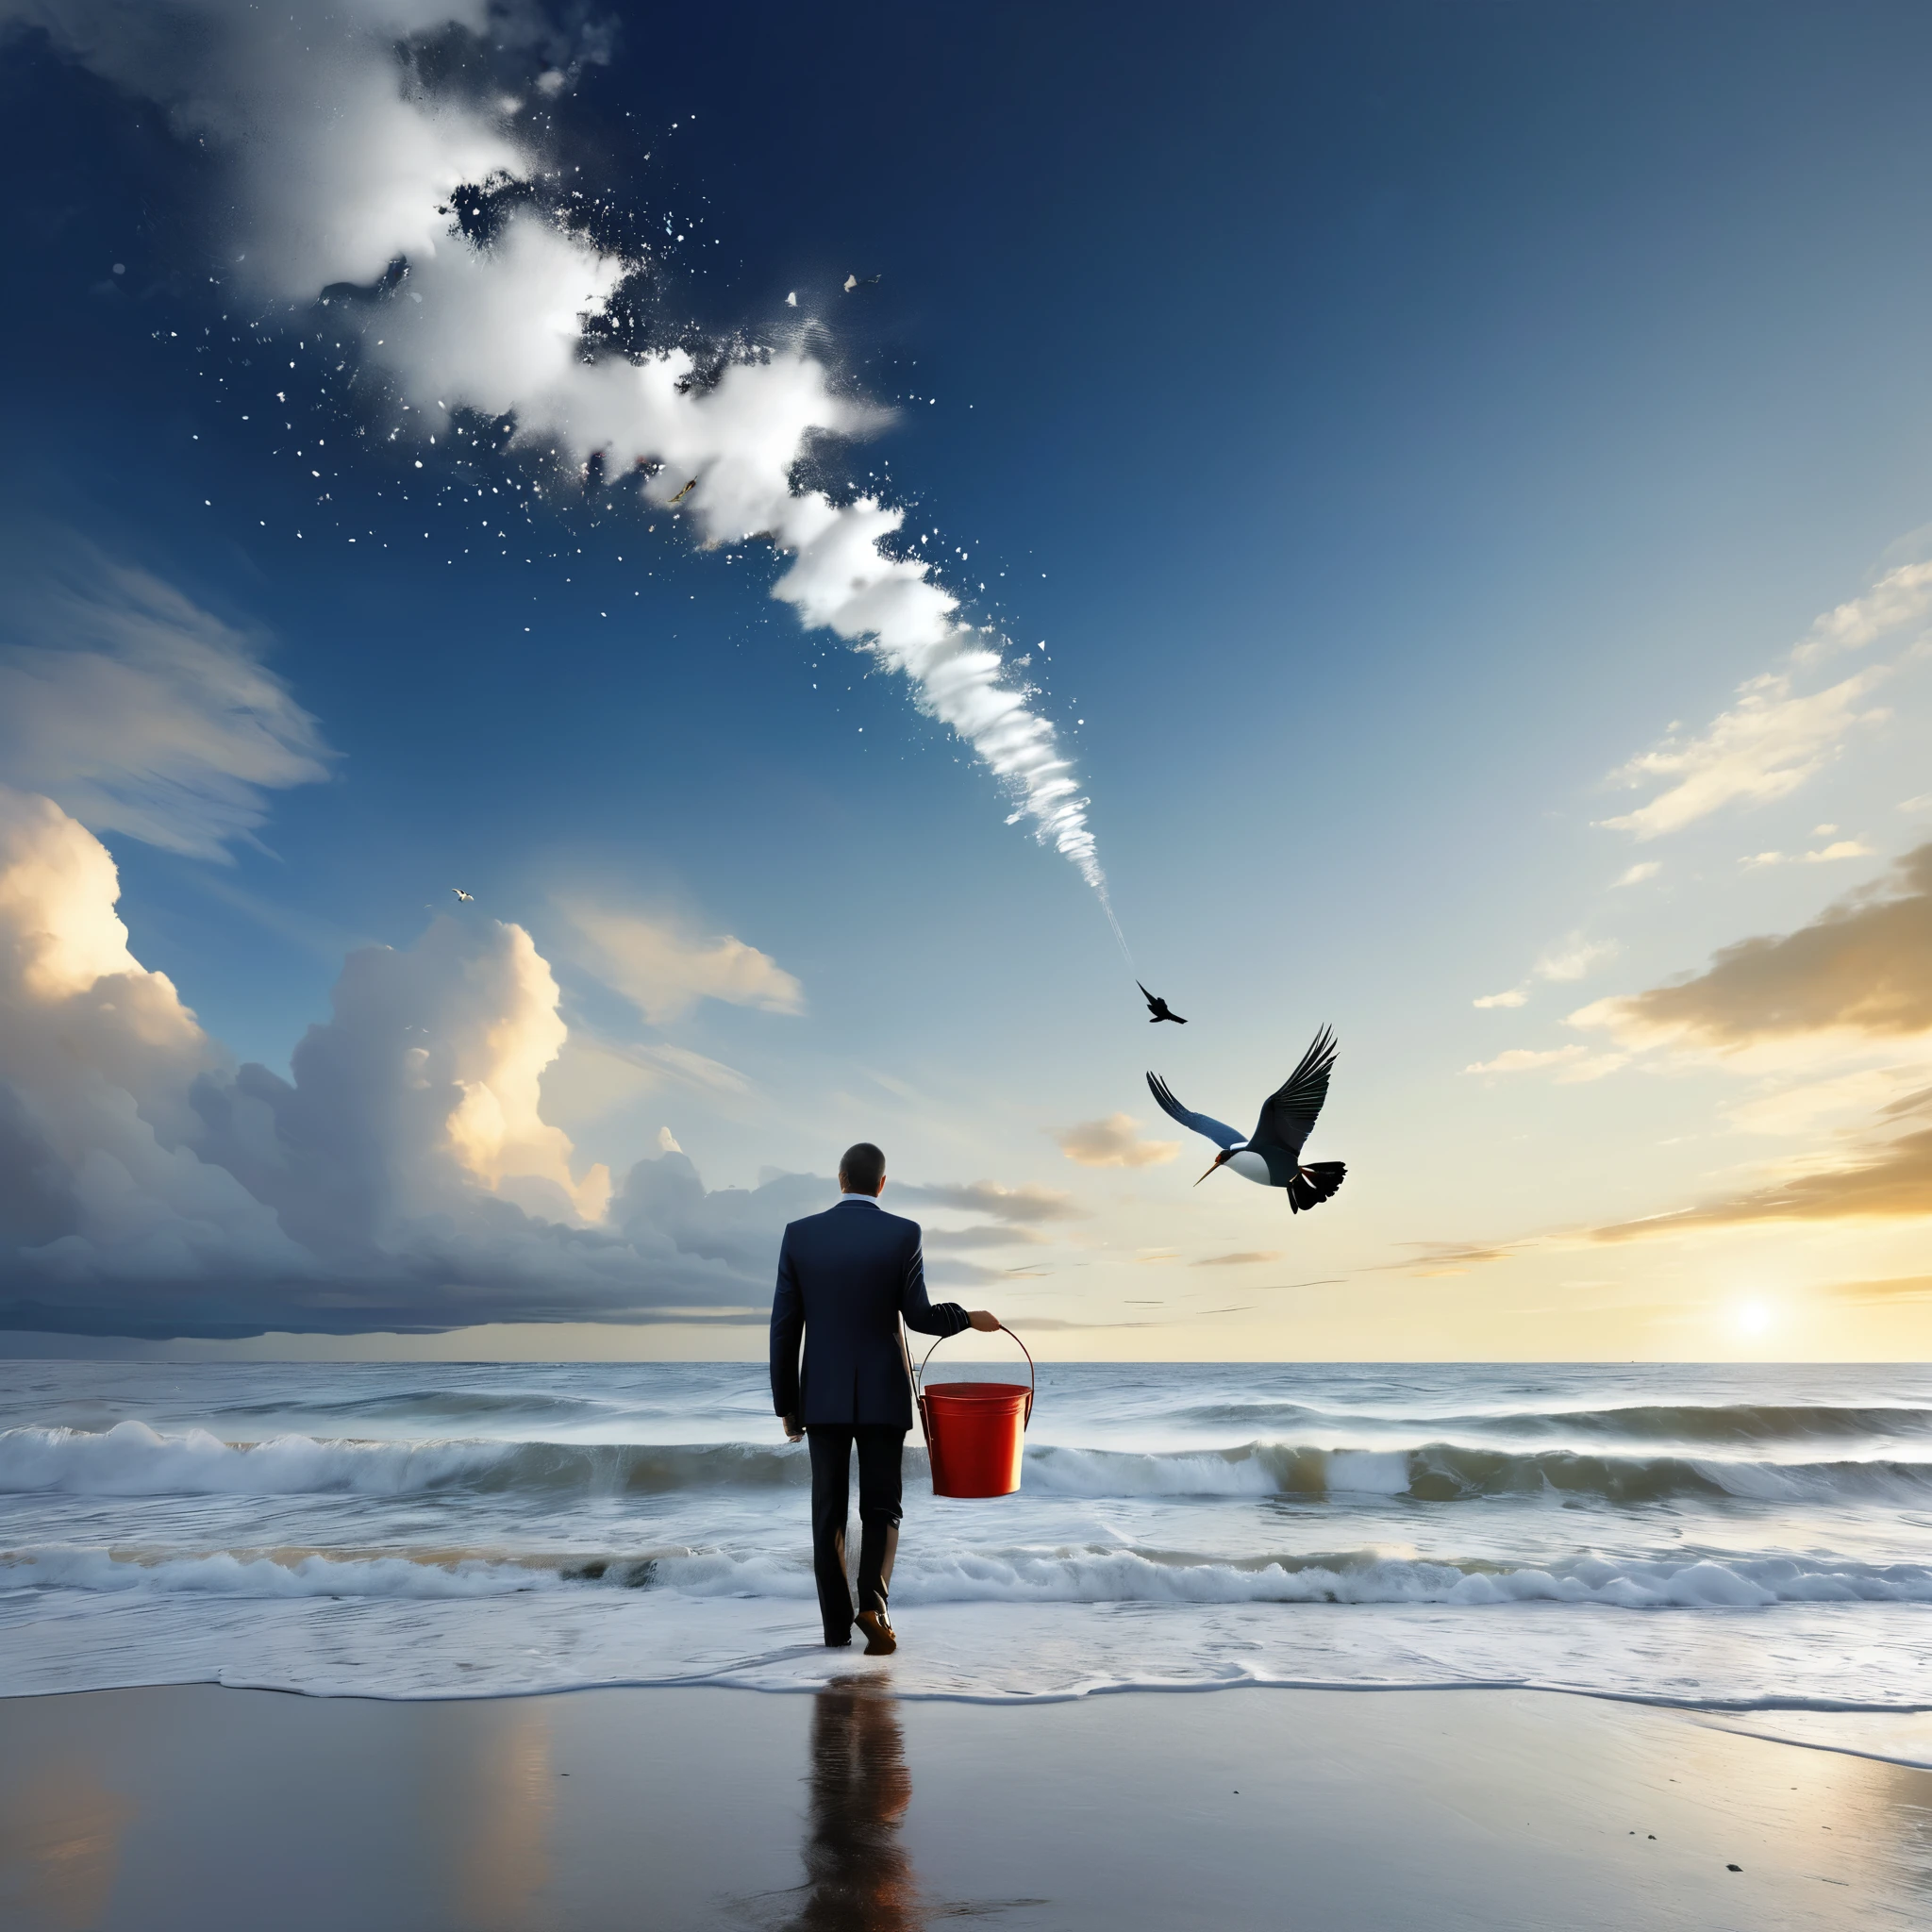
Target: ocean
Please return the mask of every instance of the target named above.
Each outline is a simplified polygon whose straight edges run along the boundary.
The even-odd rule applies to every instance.
[[[1042,1367],[1020,1494],[974,1503],[934,1498],[915,1432],[892,1608],[904,1641],[891,1671],[900,1694],[1009,1700],[1235,1684],[1540,1687],[1714,1710],[1918,1710],[1932,1706],[1932,1372],[1920,1367],[1176,1365]],[[176,1365],[0,1361],[0,1695],[194,1681],[379,1698],[487,1697],[588,1686],[719,1683],[778,1690],[816,1688],[854,1657],[820,1646],[809,1569],[807,1457],[781,1440],[758,1365]]]

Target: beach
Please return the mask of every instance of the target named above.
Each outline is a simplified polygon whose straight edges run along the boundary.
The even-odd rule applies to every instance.
[[[1026,1932],[1208,1927],[1706,1928],[1916,1926],[1932,1916],[1932,1771],[1738,1734],[1698,1715],[1527,1691],[1298,1691],[1252,1688],[1193,1694],[1133,1692],[1007,1708],[893,1695],[893,1662],[858,1660],[816,1694],[772,1695],[708,1687],[408,1704],[185,1687],[7,1700],[0,1710],[0,1918],[14,1932],[253,1932],[358,1927],[367,1932],[569,1932],[575,1927],[790,1927],[875,1932],[981,1920]],[[1868,1748],[1911,1719],[1863,1722]]]
[[[915,1442],[892,1604],[905,1641],[889,1660],[818,1643],[801,1450],[779,1441],[759,1371],[740,1365],[100,1365],[0,1364],[0,1921],[8,1930],[297,1928],[910,1927],[973,1918],[1025,1928],[1324,1927],[1862,1927],[1932,1921],[1932,1378],[1922,1369],[1199,1364],[1044,1369],[1019,1494],[978,1502],[934,1497]]]

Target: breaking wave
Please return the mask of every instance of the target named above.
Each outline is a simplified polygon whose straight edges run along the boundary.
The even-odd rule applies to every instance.
[[[1480,1607],[1517,1604],[1589,1606],[1637,1610],[1677,1608],[1764,1609],[1778,1604],[1932,1604],[1932,1568],[1761,1557],[1691,1557],[1679,1563],[1576,1557],[1545,1568],[1392,1557],[1372,1550],[1230,1561],[1142,1550],[1097,1549],[927,1556],[902,1563],[894,1582],[895,1603],[1426,1606]],[[0,1591],[140,1591],[252,1598],[473,1599],[532,1591],[608,1588],[677,1591],[693,1597],[810,1598],[814,1589],[807,1557],[681,1549],[605,1557],[348,1556],[298,1551],[142,1556],[95,1548],[57,1546],[0,1552]]]
[[[168,1436],[131,1420],[101,1432],[34,1426],[0,1431],[0,1492],[55,1491],[95,1496],[346,1493],[385,1496],[445,1490],[548,1492],[620,1496],[723,1486],[804,1485],[810,1478],[803,1449],[734,1443],[697,1445],[592,1444],[455,1440],[403,1443],[290,1436],[236,1445],[200,1429]],[[1520,1450],[1433,1441],[1408,1449],[1328,1448],[1254,1442],[1221,1450],[1128,1452],[1036,1444],[1025,1453],[1025,1487],[1068,1497],[1369,1496],[1425,1503],[1544,1496],[1629,1506],[1701,1497],[1761,1503],[1932,1503],[1932,1463],[1880,1458],[1790,1462],[1674,1454],[1624,1456],[1554,1448]],[[924,1473],[924,1453],[913,1448],[908,1474]]]
[[[1782,1442],[1932,1435],[1932,1408],[1909,1405],[1683,1404],[1617,1406],[1594,1408],[1449,1413],[1429,1417],[1424,1427],[1479,1436],[1620,1439],[1635,1443],[1773,1447]],[[1198,1404],[1180,1412],[1179,1419],[1194,1425],[1222,1425],[1272,1433],[1317,1428],[1415,1430],[1419,1423],[1415,1416],[1378,1418],[1372,1410],[1325,1408],[1287,1402]]]
[[[0,1492],[56,1491],[98,1496],[187,1494],[281,1495],[337,1492],[389,1496],[447,1488],[491,1491],[524,1489],[601,1494],[660,1492],[712,1485],[808,1483],[805,1451],[735,1445],[591,1445],[458,1440],[407,1443],[286,1436],[256,1443],[231,1444],[202,1429],[168,1436],[130,1420],[103,1432],[35,1427],[0,1431]]]
[[[309,1416],[336,1421],[433,1421],[446,1424],[529,1421],[572,1423],[610,1414],[611,1404],[575,1397],[521,1392],[422,1390],[332,1400],[291,1400],[230,1405],[220,1412],[232,1417]]]
[[[1624,1457],[1556,1449],[1520,1451],[1434,1441],[1412,1448],[1339,1450],[1257,1442],[1223,1451],[1160,1454],[1042,1447],[1027,1451],[1024,1479],[1041,1489],[1070,1495],[1286,1495],[1311,1499],[1354,1494],[1432,1503],[1544,1494],[1625,1506],[1697,1497],[1763,1501],[1932,1501],[1932,1464],[1876,1459],[1791,1463],[1672,1455]]]

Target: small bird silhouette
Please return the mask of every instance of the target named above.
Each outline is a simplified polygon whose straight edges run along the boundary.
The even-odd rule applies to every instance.
[[[1170,1117],[1219,1144],[1221,1151],[1201,1180],[1224,1165],[1256,1184],[1286,1190],[1293,1212],[1305,1211],[1335,1195],[1347,1171],[1341,1160],[1303,1164],[1300,1156],[1324,1103],[1337,1049],[1331,1030],[1324,1025],[1288,1080],[1264,1102],[1255,1132],[1245,1139],[1225,1124],[1183,1107],[1160,1078],[1151,1072],[1146,1075],[1152,1095]]]
[[[1165,999],[1148,992],[1147,988],[1136,981],[1148,1006],[1151,1024],[1168,1021],[1183,1024],[1188,1024],[1184,1017],[1173,1012]]]
[[[474,894],[458,886],[450,888],[460,903],[474,903]]]
[[[674,507],[680,503],[695,487],[697,479],[693,478],[688,481],[669,501],[668,507]]]
[[[849,274],[843,285],[843,291],[849,294],[858,289],[878,285],[882,275],[876,274],[861,278],[853,274]]]

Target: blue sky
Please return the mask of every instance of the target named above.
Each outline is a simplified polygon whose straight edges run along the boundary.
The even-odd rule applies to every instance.
[[[934,1271],[1066,1355],[1922,1355],[1924,1186],[1910,1141],[1932,1012],[1845,992],[1844,972],[1908,980],[1924,965],[1905,856],[1932,839],[1923,563],[1929,550],[1927,22],[1917,8],[1386,7],[1171,9],[751,10],[710,36],[641,10],[546,42],[518,15],[490,78],[515,87],[548,215],[582,182],[604,249],[654,248],[632,342],[641,356],[706,340],[805,348],[892,419],[828,460],[902,508],[969,616],[1000,631],[1076,767],[1109,887],[1141,974],[1193,1024],[1153,1033],[1079,873],[1029,839],[984,766],[884,673],[774,599],[769,544],[697,553],[667,511],[544,469],[541,451],[471,456],[378,361],[366,295],[269,292],[235,257],[265,233],[304,267],[273,126],[225,140],[206,102],[256,84],[250,45],[196,71],[184,21],[231,30],[219,4],[186,10],[8,5],[0,70],[7,165],[8,651],[82,652],[73,608],[164,584],[314,724],[254,793],[259,824],[182,852],[89,815],[34,719],[0,746],[0,783],[54,796],[112,853],[131,954],[199,1016],[207,1079],[257,1060],[281,1077],[355,948],[430,949],[458,981],[515,971],[513,924],[554,975],[567,1041],[541,1072],[542,1174],[689,1158],[712,1191],[829,1170],[848,1139],[877,1138],[938,1235]],[[97,1334],[268,1326],[267,1349],[755,1353],[760,1249],[809,1191],[789,1183],[711,1225],[653,1223],[618,1313],[562,1286],[496,1325],[450,1255],[414,1339],[287,1340],[313,1302],[263,1250],[62,1276],[30,1256],[70,1207],[11,1230],[15,1344],[42,1318]],[[1345,1191],[1312,1219],[1205,1164],[1147,1102],[1142,1069],[1241,1125],[1324,1020],[1342,1039],[1338,1080],[1310,1155],[1349,1159]],[[1803,941],[1774,998],[1706,973],[1722,948],[1806,930],[1859,890],[1903,952],[1821,971]],[[607,1219],[466,1168],[435,1210]],[[441,18],[414,3],[303,17],[318,46]],[[1061,1138],[1117,1116],[1128,1167],[1081,1165]],[[1711,1000],[1670,1031],[1639,996],[1690,974]],[[221,1166],[205,1114],[161,1133],[166,1154]],[[1899,1184],[1800,1200],[1790,1183],[1878,1169]],[[1720,800],[1617,828],[1691,774]],[[426,65],[428,106],[473,101],[477,83]],[[152,791],[155,756],[132,732],[122,792]]]

